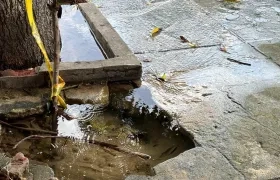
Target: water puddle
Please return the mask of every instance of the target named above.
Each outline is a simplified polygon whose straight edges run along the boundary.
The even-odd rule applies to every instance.
[[[62,6],[63,11],[62,13],[62,17],[59,21],[60,30],[62,42],[61,57],[62,61],[65,62],[88,61],[102,60],[104,57],[90,31],[89,27],[80,11],[78,10],[77,6],[68,6],[64,5],[66,6]]]
[[[12,147],[20,140],[27,135],[13,129],[2,129],[0,148],[6,152],[6,154],[11,156],[19,151],[23,152],[28,157],[33,160],[46,163],[54,169],[56,176],[60,179],[123,179],[130,174],[134,174],[153,175],[152,167],[185,151],[194,147],[193,142],[187,137],[182,135],[179,130],[180,128],[169,121],[173,118],[155,105],[150,92],[146,86],[132,90],[123,86],[110,86],[110,105],[104,109],[96,108],[92,105],[71,105],[68,113],[77,118],[69,121],[64,118],[59,117],[58,128],[59,135],[68,136],[72,139],[58,139],[56,145],[52,147],[49,139],[34,140],[26,141],[19,146],[17,150],[12,150]],[[113,144],[130,151],[144,153],[150,155],[152,159],[146,160],[139,157],[88,143],[78,139],[92,139]],[[25,124],[32,124],[46,129],[44,122],[49,118],[32,118]]]

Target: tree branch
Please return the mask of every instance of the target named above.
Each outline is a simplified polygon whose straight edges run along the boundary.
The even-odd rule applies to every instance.
[[[13,128],[25,131],[33,132],[51,134],[56,135],[57,133],[53,131],[42,130],[30,128],[26,128],[15,126],[0,120],[0,124]]]
[[[88,140],[90,141],[86,141],[90,144],[93,144],[98,145],[102,147],[108,148],[121,152],[128,154],[137,156],[144,159],[150,159],[151,157],[152,156],[143,153],[130,151],[126,149],[121,148],[116,145],[107,143],[105,142],[93,140]],[[18,145],[25,141],[26,140],[34,138],[36,139],[39,138],[61,138],[68,139],[71,137],[57,136],[47,136],[35,135],[31,135],[27,137],[26,137],[20,141],[15,145],[14,145],[13,149],[16,149]]]

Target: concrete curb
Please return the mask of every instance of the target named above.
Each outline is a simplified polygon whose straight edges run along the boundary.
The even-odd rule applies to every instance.
[[[142,66],[123,40],[120,37],[107,20],[93,3],[81,3],[79,7],[96,39],[108,57],[108,59],[95,61],[69,62],[60,62],[60,74],[66,83],[91,83],[109,81],[109,82],[120,81],[140,80],[142,73]],[[0,77],[0,88],[15,88],[13,89],[30,88],[43,87],[48,85],[49,79],[47,70],[45,64],[44,64],[38,68],[37,74],[32,76],[14,77],[10,76]]]

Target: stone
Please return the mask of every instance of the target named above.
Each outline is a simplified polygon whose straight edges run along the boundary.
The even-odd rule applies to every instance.
[[[97,104],[103,106],[107,106],[109,103],[109,90],[107,85],[81,85],[81,86],[75,89],[70,89],[65,91],[65,97],[68,104]]]
[[[53,170],[49,166],[43,165],[38,165],[34,163],[33,162],[30,166],[29,171],[30,169],[30,171],[33,175],[33,179],[36,180],[46,180],[55,179]]]
[[[28,172],[29,166],[29,159],[26,157],[25,157],[23,153],[19,152],[9,161],[8,165],[1,169],[1,173],[2,173],[13,179],[22,179],[25,177],[27,170]]]
[[[172,159],[166,161],[154,167],[156,175],[151,177],[147,176],[128,176],[125,180],[139,180],[137,179],[146,180],[148,179],[153,180],[171,179],[186,180],[215,179],[232,180],[240,180],[244,179],[243,175],[236,171],[223,155],[213,148],[208,148],[198,147],[187,151]]]
[[[2,100],[0,103],[0,117],[8,119],[22,118],[30,116],[43,114],[46,111],[45,104],[46,101],[42,98],[41,97],[27,96],[21,96],[10,99]]]
[[[37,162],[31,160],[30,163],[29,168],[29,172],[27,173],[26,174],[28,180],[48,180],[54,178],[54,173],[52,169],[49,166],[45,165],[37,165]],[[7,165],[10,162],[11,158],[7,157],[4,153],[0,153],[0,169],[1,169]],[[41,162],[40,164],[42,164]]]

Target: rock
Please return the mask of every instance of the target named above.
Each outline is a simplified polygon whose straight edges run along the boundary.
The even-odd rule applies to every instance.
[[[107,106],[109,103],[109,90],[107,85],[83,85],[79,87],[80,88],[66,90],[65,93],[65,97],[68,104],[97,104],[103,106]]]
[[[36,180],[46,180],[55,179],[53,170],[48,166],[42,165],[31,164],[30,167],[30,171],[33,175],[33,179]]]
[[[10,99],[2,100],[0,103],[0,117],[8,119],[22,118],[30,116],[35,115],[43,114],[45,111],[45,102],[43,99],[43,98],[31,96],[19,96],[21,97],[16,97],[12,99]]]
[[[213,148],[206,148],[198,147],[185,152],[174,158],[166,161],[154,167],[156,175],[151,177],[147,176],[128,176],[125,180],[139,180],[137,179],[145,180],[149,179],[154,180],[168,179],[189,180],[212,179],[216,179],[231,180],[233,179],[240,180],[245,178],[237,171],[232,166],[223,155]]]
[[[27,180],[49,180],[53,178],[54,178],[54,173],[52,169],[48,166],[44,165],[36,165],[37,162],[31,160],[30,163],[29,168],[29,172],[25,174]],[[7,165],[11,160],[11,158],[6,157],[4,153],[1,153],[0,156],[0,169],[1,169]]]
[[[8,165],[1,169],[1,175],[3,175],[13,179],[19,179],[19,180],[23,179],[26,174],[25,173],[29,168],[29,159],[26,157],[25,157],[23,153],[19,152],[9,161]]]

